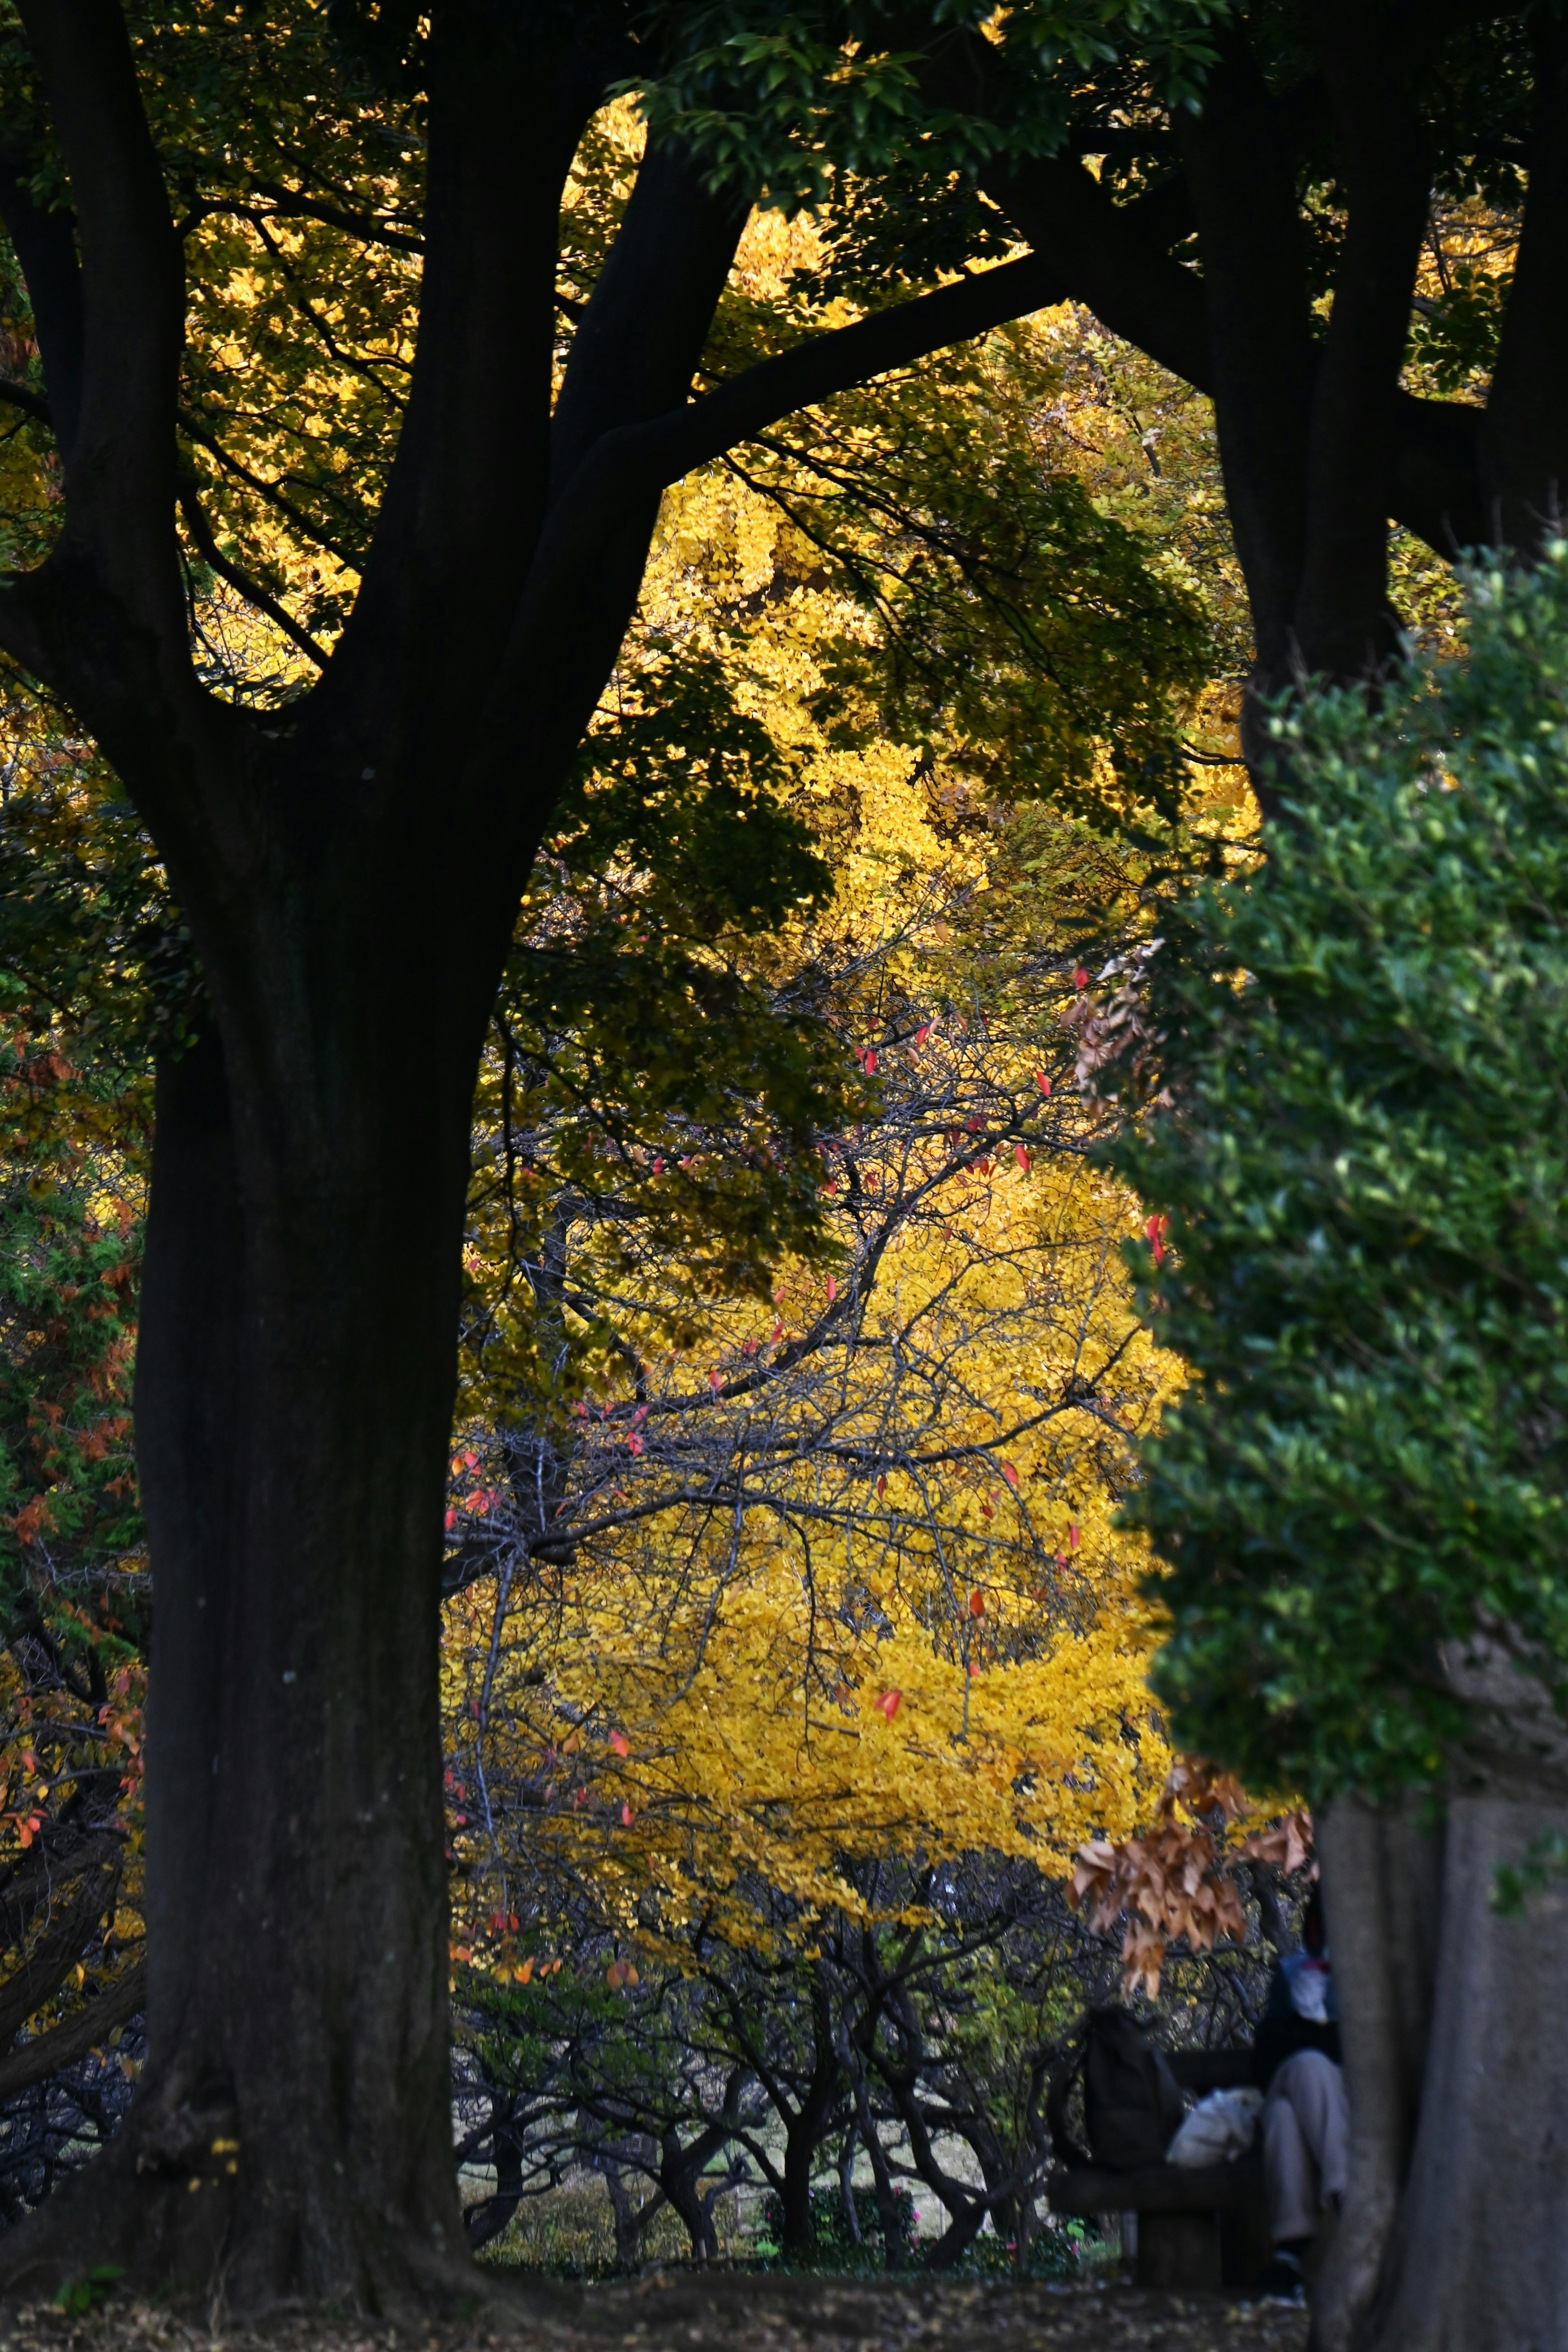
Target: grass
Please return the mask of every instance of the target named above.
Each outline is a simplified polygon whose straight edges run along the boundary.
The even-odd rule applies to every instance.
[[[603,2179],[586,2171],[523,2201],[505,2231],[481,2251],[481,2261],[495,2267],[566,2280],[609,2280],[629,2274],[618,2260],[612,2206]],[[721,2259],[775,2274],[812,2274],[865,2278],[885,2276],[879,2242],[857,2247],[830,2219],[810,2257],[786,2255],[767,2231],[762,2198],[742,2200],[731,2192],[716,2200],[714,2216]],[[1047,2224],[1028,2246],[1022,2262],[994,2234],[977,2237],[948,2277],[969,2280],[1066,2282],[1113,2275],[1120,2264],[1119,2240],[1101,2237],[1077,2220]],[[689,2239],[678,2218],[667,2207],[653,2217],[641,2239],[636,2271],[691,2262]]]

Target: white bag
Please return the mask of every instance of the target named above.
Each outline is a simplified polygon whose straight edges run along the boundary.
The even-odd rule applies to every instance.
[[[1233,2160],[1252,2147],[1263,2105],[1263,2095],[1254,2087],[1218,2090],[1206,2097],[1184,2118],[1166,2151],[1166,2162],[1183,2167],[1198,2168]]]

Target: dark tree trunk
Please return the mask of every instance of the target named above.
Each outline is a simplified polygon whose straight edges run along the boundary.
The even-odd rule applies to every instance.
[[[706,2133],[687,2147],[682,2146],[677,2129],[672,2126],[662,2135],[658,2179],[665,2200],[686,2230],[693,2257],[700,2261],[714,2259],[717,2252],[717,2240],[711,2211],[699,2189],[701,2172],[724,2142]]]
[[[191,1988],[207,1891],[223,1703],[226,1621],[234,1581],[238,1443],[247,1417],[240,1381],[244,1242],[226,1076],[220,1038],[211,1028],[189,1053],[162,1062],[157,1075],[152,1202],[141,1283],[134,1402],[139,1482],[157,1575],[145,1797],[149,1836],[145,1909],[149,1949],[148,2025],[152,2064],[174,2047]]]
[[[1415,1806],[1381,1812],[1350,1798],[1327,1810],[1318,1823],[1317,1837],[1352,2106],[1352,2179],[1331,2252],[1314,2295],[1314,2330],[1320,2352],[1349,2352],[1378,2296],[1418,2119],[1430,2019],[1442,1873],[1442,1836],[1436,1824],[1424,1824]]]
[[[151,2066],[132,2114],[110,2154],[7,2244],[8,2284],[52,2284],[89,2205],[96,2259],[125,2262],[135,2282],[204,2288],[219,2272],[239,2305],[298,2297],[376,2311],[470,2291],[451,2148],[447,1913],[437,1675],[440,1537],[452,1410],[469,1107],[487,974],[457,1003],[420,963],[417,929],[387,889],[380,942],[331,918],[331,860],[322,858],[325,900],[302,910],[299,953],[266,971],[208,950],[226,1052],[209,1041],[162,1076],[141,1391],[157,1585],[150,1773],[151,1927],[155,1938]],[[264,1052],[251,1013],[261,988],[272,996]]]
[[[497,2184],[495,2194],[470,2208],[464,2218],[467,2243],[475,2252],[503,2234],[521,2201],[523,2184],[523,2129],[514,2118],[508,2103],[498,2099],[494,2111],[491,2141]]]
[[[819,2150],[840,2116],[844,2084],[842,2069],[835,2045],[830,1999],[820,1969],[812,1969],[810,1994],[812,2066],[793,2111],[780,2108],[786,2137],[781,2186],[782,2244],[787,2252],[808,2254],[815,2243],[810,2195]]]

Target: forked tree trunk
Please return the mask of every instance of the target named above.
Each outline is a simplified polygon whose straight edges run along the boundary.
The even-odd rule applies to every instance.
[[[149,1752],[149,1922],[154,1942],[149,2066],[127,2124],[109,2151],[10,2238],[0,2268],[5,2287],[48,2289],[94,2261],[124,2263],[133,2284],[229,2294],[244,2308],[296,2301],[382,2313],[472,2297],[476,2283],[463,2237],[452,2151],[447,1909],[437,1673],[440,1539],[450,1433],[473,1055],[453,1055],[472,1025],[413,995],[402,972],[351,951],[327,951],[349,1009],[318,1002],[295,1036],[311,1048],[298,1100],[258,1083],[240,1055],[204,1045],[161,1084],[140,1399],[150,1409],[143,1462],[157,1578]]]

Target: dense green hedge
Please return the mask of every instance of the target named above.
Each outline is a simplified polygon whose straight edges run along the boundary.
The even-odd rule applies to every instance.
[[[1560,1694],[1568,1663],[1568,547],[1555,546],[1537,572],[1478,571],[1469,579],[1470,652],[1447,667],[1413,662],[1375,705],[1359,693],[1312,694],[1276,721],[1290,815],[1270,828],[1264,866],[1180,894],[1149,967],[1147,1012],[1167,1104],[1130,1123],[1117,1162],[1168,1227],[1168,1255],[1137,1252],[1160,1339],[1188,1361],[1192,1386],[1145,1456],[1145,1478],[1128,1506],[1170,1570],[1155,1587],[1172,1621],[1155,1678],[1183,1741],[1241,1770],[1257,1787],[1382,1790],[1435,1775],[1466,1717],[1439,1674],[1440,1644],[1490,1622],[1538,1656]]]

